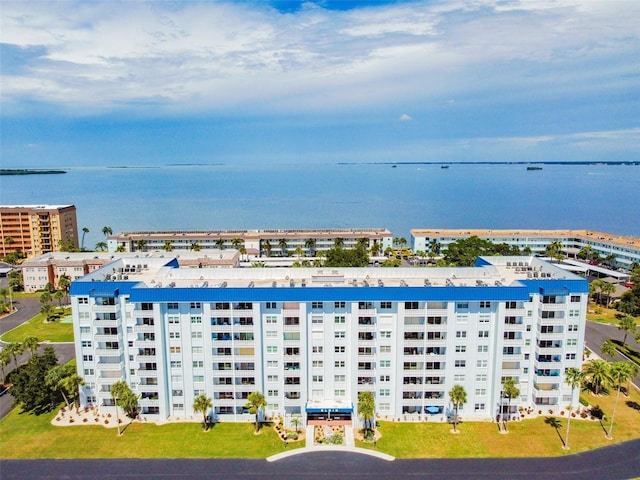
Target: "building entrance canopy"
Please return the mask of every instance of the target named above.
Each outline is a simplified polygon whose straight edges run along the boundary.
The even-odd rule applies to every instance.
[[[323,400],[319,401],[309,401],[306,405],[306,413],[327,413],[331,414],[336,413],[353,413],[353,404],[349,402],[338,401],[334,400]]]

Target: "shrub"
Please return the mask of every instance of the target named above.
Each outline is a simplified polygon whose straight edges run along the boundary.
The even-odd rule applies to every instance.
[[[295,432],[290,432],[286,435],[286,439],[295,440],[299,439],[298,438],[298,434]]]
[[[342,435],[335,433],[337,434],[332,435],[331,439],[331,443],[333,444],[340,445],[343,443],[343,439]]]
[[[85,417],[83,420],[83,423],[87,423],[88,421],[87,417],[86,419]]]
[[[72,418],[70,418],[69,421],[69,423],[74,423],[75,420]]]
[[[590,414],[597,419],[603,419],[604,415],[604,413],[602,409],[597,405],[593,407],[592,408]]]
[[[104,422],[105,424],[109,424],[109,420],[107,419],[105,419]]]
[[[61,419],[62,418],[58,417],[57,416],[56,421],[60,421]]]

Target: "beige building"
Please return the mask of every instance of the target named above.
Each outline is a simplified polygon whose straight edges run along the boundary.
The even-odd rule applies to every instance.
[[[76,207],[72,205],[1,205],[0,210],[0,256],[16,252],[23,252],[28,259],[46,253],[60,250],[64,241],[74,248],[78,248],[78,231],[76,215]]]

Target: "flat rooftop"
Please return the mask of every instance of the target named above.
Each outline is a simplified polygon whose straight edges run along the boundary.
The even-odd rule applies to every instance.
[[[325,238],[348,237],[363,237],[374,238],[392,236],[389,230],[381,228],[354,228],[352,229],[280,229],[258,230],[221,230],[167,231],[141,231],[123,232],[107,237],[111,240],[117,240],[154,239],[166,239],[170,238],[177,239],[184,237],[191,239],[196,238],[226,238],[230,239],[236,237],[245,239],[274,238]]]
[[[5,209],[20,209],[41,210],[55,210],[67,208],[74,207],[74,205],[51,205],[45,204],[43,205],[0,205],[0,210]]]
[[[577,275],[534,257],[485,257],[492,264],[475,267],[444,267],[440,268],[424,267],[376,268],[372,267],[360,268],[211,268],[182,266],[184,256],[160,256],[134,257],[128,254],[83,277],[81,281],[120,281],[139,282],[148,287],[161,288],[210,288],[285,287],[289,288],[330,286],[335,287],[367,287],[482,286],[508,286],[521,280],[544,279],[582,279]]]

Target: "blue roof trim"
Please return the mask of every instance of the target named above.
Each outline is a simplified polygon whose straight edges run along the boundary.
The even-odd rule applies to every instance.
[[[70,291],[70,295],[90,296],[94,298],[98,297],[111,298],[120,295],[129,295],[133,287],[140,282],[101,282],[75,281],[71,283]]]
[[[528,300],[530,291],[526,286],[459,286],[457,287],[305,287],[247,288],[136,288],[131,290],[130,298],[131,302],[197,302],[230,301],[262,302],[269,301],[299,302],[320,301],[478,301],[482,300],[505,301]]]
[[[550,296],[560,296],[574,294],[589,293],[589,289],[587,280],[581,278],[579,279],[534,279],[520,280],[520,282],[528,288],[529,293],[533,293]]]

